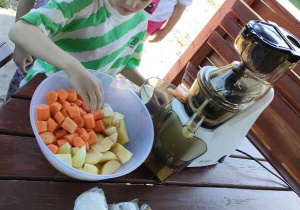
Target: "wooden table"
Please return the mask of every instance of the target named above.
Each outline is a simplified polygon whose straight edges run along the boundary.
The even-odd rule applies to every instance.
[[[246,157],[235,152],[221,164],[213,166],[198,168],[187,168],[163,184],[158,183],[147,168],[143,165],[133,172],[123,177],[99,182],[86,182],[73,179],[62,174],[50,165],[41,152],[36,142],[29,120],[29,108],[32,95],[37,86],[46,76],[38,75],[33,79],[0,108],[0,209],[10,210],[23,209],[33,210],[64,209],[62,210],[73,209],[75,199],[83,192],[98,185],[104,190],[108,203],[127,201],[138,198],[139,204],[146,203],[155,210],[187,209],[191,210],[206,209],[212,210],[229,209],[262,209],[267,210],[300,209],[300,201],[297,195],[291,191],[278,179],[266,171],[256,163]],[[274,171],[261,155],[246,139],[239,149],[240,149],[254,156]]]

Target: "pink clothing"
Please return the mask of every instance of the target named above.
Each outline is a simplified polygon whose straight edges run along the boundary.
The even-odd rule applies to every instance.
[[[166,21],[158,22],[156,22],[148,20],[148,22],[147,33],[152,34],[154,33],[161,28]]]

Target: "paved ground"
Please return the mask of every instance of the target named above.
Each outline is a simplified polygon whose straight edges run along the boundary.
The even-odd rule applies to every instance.
[[[146,43],[142,61],[140,68],[141,73],[146,77],[158,77],[163,78],[168,71],[192,41],[206,24],[224,1],[225,0],[194,0],[192,6],[187,8],[181,19],[175,27],[165,39],[158,43]],[[9,29],[14,22],[15,18],[15,13],[14,9],[7,10],[3,9],[0,9],[0,42],[6,41],[13,50],[14,46],[7,36]],[[11,79],[16,68],[16,64],[12,61],[0,69],[0,105],[4,102],[8,86]],[[11,8],[15,8],[15,2],[13,2],[14,6]]]

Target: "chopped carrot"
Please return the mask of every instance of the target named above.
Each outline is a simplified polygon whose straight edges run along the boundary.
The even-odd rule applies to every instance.
[[[45,121],[35,121],[35,123],[38,133],[42,133],[47,131],[47,122]]]
[[[55,121],[60,125],[62,124],[66,117],[61,113],[63,112],[59,112],[55,114],[54,117]]]
[[[75,133],[79,134],[79,133],[81,129],[82,128],[76,128],[75,131]]]
[[[104,110],[101,109],[97,110],[94,114],[93,112],[95,120],[96,121],[100,119],[103,119],[104,115],[103,111]]]
[[[62,106],[62,105],[57,102],[55,102],[51,104],[50,107],[50,112],[51,116],[53,116],[58,112],[61,110]]]
[[[77,93],[75,89],[67,89],[66,91],[68,92],[68,96],[67,101],[71,102],[75,102],[77,99]]]
[[[57,139],[62,139],[66,134],[67,136],[67,132],[64,130],[58,130],[54,132],[55,135]]]
[[[66,117],[70,117],[69,113],[68,113],[67,109],[62,109],[62,111],[61,111],[64,116]]]
[[[69,115],[72,119],[76,117],[80,117],[80,110],[78,106],[77,105],[73,106],[67,107],[67,112],[68,110]]]
[[[82,101],[83,101],[82,97],[78,94],[77,93],[77,98]]]
[[[58,101],[61,103],[67,100],[68,96],[68,92],[66,90],[62,89],[61,88],[58,92],[57,90],[58,97]]]
[[[84,111],[81,107],[80,110],[80,115],[82,118],[87,114],[86,111]]]
[[[59,148],[60,147],[64,145],[64,144],[70,142],[68,140],[64,139],[61,139],[57,140],[57,144]]]
[[[89,137],[88,141],[89,145],[91,145],[97,142],[97,136],[95,132],[93,131],[91,131],[88,133]]]
[[[41,134],[40,135],[40,136],[45,144],[48,145],[53,143],[56,139],[56,138],[53,133],[49,132],[45,132]]]
[[[53,133],[56,129],[58,126],[58,124],[51,118],[49,118],[47,122],[48,131]]]
[[[73,141],[73,145],[76,147],[81,148],[82,146],[86,146],[86,143],[79,137],[75,137]]]
[[[79,107],[81,107],[83,105],[83,101],[79,99],[77,99],[74,103]]]
[[[78,104],[72,103],[70,103],[72,108],[73,107],[75,106],[79,108],[77,105]]]
[[[89,136],[85,129],[83,127],[79,132],[79,137],[86,142],[88,141],[89,137]]]
[[[83,117],[85,122],[85,128],[90,129],[94,128],[95,127],[95,123],[94,116],[93,114],[88,114]]]
[[[63,103],[62,101],[62,108],[65,109],[68,107],[72,106],[71,105],[68,101],[64,101]]]
[[[64,139],[67,139],[72,146],[73,144],[73,142],[74,138],[80,136],[76,133],[72,133],[74,134],[68,134],[64,136]]]
[[[70,133],[74,133],[76,128],[77,128],[77,124],[71,119],[68,117],[67,117],[61,125],[62,129],[63,128]]]
[[[58,150],[58,147],[57,146],[53,144],[49,144],[48,146],[47,144],[48,149],[54,154],[56,154]]]
[[[37,113],[37,120],[41,121],[45,121],[48,120],[49,116],[50,118],[50,110],[49,106],[44,104],[41,104],[36,107]]]
[[[58,94],[54,91],[49,91],[46,95],[45,99],[47,104],[49,105],[57,101]]]
[[[102,120],[99,120],[95,122],[95,127],[92,129],[96,132],[101,132],[105,130],[105,126]]]
[[[86,129],[86,132],[90,133],[88,132],[93,131],[93,129]]]
[[[78,128],[83,128],[85,123],[84,124],[84,119],[81,117],[76,117],[72,120],[78,125]]]

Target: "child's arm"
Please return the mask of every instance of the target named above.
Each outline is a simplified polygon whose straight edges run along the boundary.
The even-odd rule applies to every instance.
[[[23,20],[21,20],[15,23],[9,32],[9,37],[13,42],[22,47],[25,51],[29,53],[35,57],[66,71],[67,74],[71,83],[78,92],[82,97],[85,102],[87,107],[91,107],[89,105],[91,102],[93,111],[101,107],[102,103],[102,89],[100,81],[95,77],[91,74],[88,71],[80,62],[69,54],[63,51],[50,40],[38,27],[34,26]]]
[[[120,73],[124,76],[139,87],[143,85],[145,80],[143,76],[135,69],[127,69],[125,70],[124,70]]]
[[[33,60],[32,56],[21,48],[20,46],[16,45],[15,48],[13,56],[14,61],[16,64],[24,74],[26,74],[26,70],[25,67],[29,65],[33,62]],[[19,1],[16,14],[16,20],[17,22],[19,18],[26,14],[33,8],[36,1],[37,0],[19,0]]]
[[[186,6],[178,2],[175,7],[173,12],[171,16],[168,20],[164,27],[153,34],[154,38],[153,38],[148,41],[153,42],[158,42],[162,40],[172,29],[176,24],[181,17],[186,7]]]

